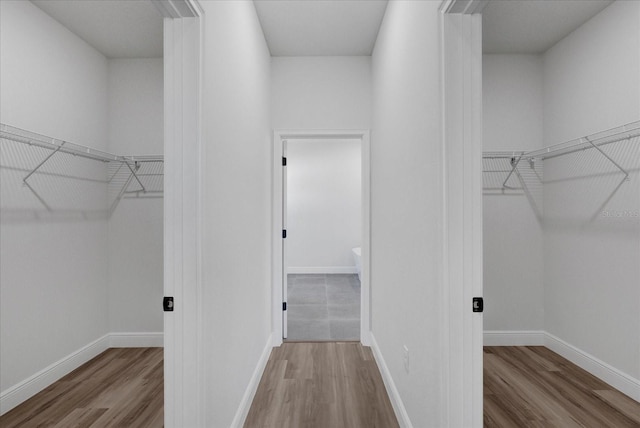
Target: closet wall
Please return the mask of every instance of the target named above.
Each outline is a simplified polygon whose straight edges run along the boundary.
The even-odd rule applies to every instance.
[[[525,192],[485,189],[483,197],[483,217],[484,296],[485,300],[484,331],[542,331],[544,324],[543,287],[542,222],[541,214],[531,203]],[[543,60],[541,55],[483,55],[483,141],[484,151],[531,151],[543,146]],[[483,176],[485,183],[502,182],[506,177],[506,173],[484,172]],[[507,162],[490,162],[487,169],[502,170],[509,166]],[[527,183],[532,186],[536,184],[540,189],[541,183]]]
[[[137,346],[149,345],[162,346],[163,316],[161,306],[163,291],[163,203],[162,194],[151,197],[122,199],[109,219],[109,327],[111,333],[134,333],[141,340],[140,333],[144,333],[144,342],[137,341]],[[108,63],[109,93],[109,140],[108,144],[109,152],[126,155],[163,154],[163,58],[158,58],[144,59],[110,59]]]
[[[621,182],[622,174],[602,156],[592,150],[546,161],[544,197],[545,215],[544,252],[545,330],[559,338],[640,381],[640,184],[638,176],[640,165],[639,141],[637,137],[633,142],[616,143],[603,149],[631,171],[630,182]],[[546,145],[601,131],[640,119],[640,2],[617,1],[549,50],[544,57],[544,139]]]
[[[24,215],[24,221],[7,222],[8,216],[4,211],[1,218],[0,291],[0,388],[4,392],[48,366],[100,338],[108,332],[107,235],[107,218],[89,220],[78,217],[44,220]],[[30,2],[1,1],[0,6],[0,118],[3,123],[105,150],[108,142],[107,109],[108,92],[107,59]],[[2,180],[2,203],[8,202],[8,180]],[[79,198],[96,196],[79,194]]]

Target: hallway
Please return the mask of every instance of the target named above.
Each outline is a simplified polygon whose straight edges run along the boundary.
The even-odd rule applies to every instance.
[[[273,349],[260,383],[244,426],[245,428],[288,427],[321,427],[348,428],[399,427],[379,371],[370,348],[355,342],[317,342],[313,343],[284,343],[281,347]]]

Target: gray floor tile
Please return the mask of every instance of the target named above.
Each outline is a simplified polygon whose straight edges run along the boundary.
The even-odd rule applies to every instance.
[[[328,318],[332,320],[336,320],[340,319],[345,320],[347,319],[352,320],[360,320],[360,304],[349,304],[347,305],[328,305]]]
[[[360,292],[360,286],[358,285],[347,283],[343,283],[345,284],[329,284],[326,286],[328,290],[331,290],[339,292],[347,292],[359,294]]]
[[[350,280],[357,279],[357,274],[327,274],[326,277],[328,282],[332,281],[333,280]]]
[[[359,293],[350,288],[344,287],[340,288],[332,287],[327,287],[327,300],[328,304],[332,305],[339,304],[356,304],[360,302],[360,297]]]
[[[343,278],[327,278],[326,281],[327,286],[349,286],[353,284],[354,284],[354,282],[346,277],[341,277]]]
[[[303,320],[318,320],[322,319],[327,320],[329,319],[328,308],[326,304],[313,305],[309,304],[288,304],[287,309],[288,321]]]
[[[299,320],[294,323],[289,323],[288,328],[288,340],[331,340],[331,337],[329,333],[329,321],[325,320]]]
[[[288,290],[288,303],[295,304],[327,304],[327,296],[326,287],[322,286],[296,286]]]
[[[302,276],[296,278],[292,280],[292,284],[295,286],[302,285],[323,285],[323,287],[326,283],[324,276]]]
[[[360,340],[360,284],[356,275],[346,274],[329,275],[319,274],[312,275],[300,274],[289,274],[287,287],[288,293],[288,340]]]
[[[330,320],[329,322],[330,340],[360,340],[360,320]]]

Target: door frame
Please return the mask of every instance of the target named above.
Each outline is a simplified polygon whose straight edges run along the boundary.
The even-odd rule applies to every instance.
[[[283,168],[282,164],[283,146],[283,141],[290,139],[357,139],[361,141],[362,173],[362,239],[361,246],[362,250],[360,340],[363,345],[370,346],[371,319],[370,280],[370,221],[371,217],[370,198],[371,179],[370,174],[370,130],[275,130],[273,136],[272,177],[272,318],[273,346],[280,346],[283,341],[283,290],[285,278],[283,267],[283,240],[282,236],[283,224]]]

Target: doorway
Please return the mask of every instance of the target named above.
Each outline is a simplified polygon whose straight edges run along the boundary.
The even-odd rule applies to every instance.
[[[324,131],[318,132],[292,131],[276,131],[274,135],[273,190],[273,304],[274,345],[280,345],[284,339],[299,340],[360,340],[365,346],[369,343],[370,321],[369,248],[370,238],[370,188],[369,131]],[[304,189],[295,184],[291,192],[287,191],[289,173],[299,174],[302,170],[296,166],[292,172],[288,157],[311,156],[323,143],[325,148],[338,148],[340,144],[360,148],[360,211],[360,219],[354,223],[359,229],[359,247],[352,247],[343,240],[339,254],[329,249],[330,244],[324,239],[325,252],[318,248],[317,243],[322,241],[320,232],[311,225],[302,225],[299,217],[293,220],[296,228],[300,233],[292,239],[288,214],[300,214],[310,209],[304,207]],[[302,246],[314,245],[308,240],[315,240],[314,254],[300,254]],[[356,270],[356,248],[360,248],[360,268]],[[336,193],[326,189],[324,198],[334,198]],[[287,204],[287,195],[294,196],[295,204]],[[293,321],[293,335],[289,336],[290,316]],[[335,334],[331,334],[330,322],[333,318]],[[310,321],[315,317],[322,319],[320,323]],[[328,221],[322,226],[332,228]],[[353,321],[359,319],[358,325],[354,326]],[[296,252],[290,257],[290,249]],[[352,318],[358,312],[359,318]],[[298,322],[306,317],[306,322]],[[314,256],[317,261],[311,262]],[[357,290],[358,295],[353,302]]]
[[[361,160],[361,141],[357,139],[289,139],[282,144],[286,158],[283,192],[285,227],[287,232],[283,262],[287,288],[283,290],[287,304],[286,316],[287,322],[284,326],[284,338],[288,340],[323,340],[360,341],[360,284],[358,269],[361,250],[362,221]]]

